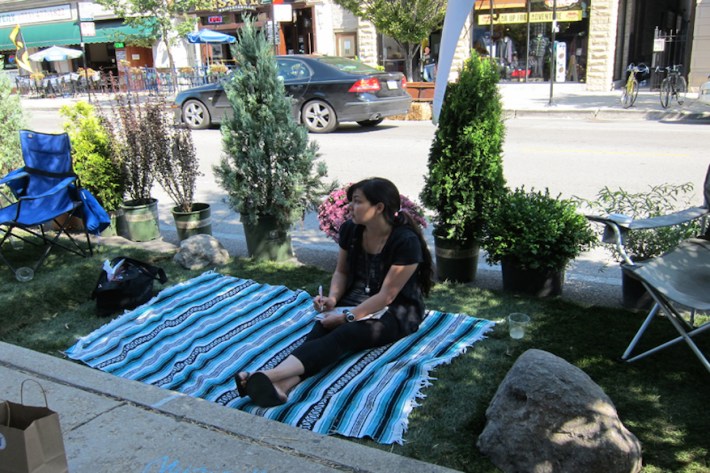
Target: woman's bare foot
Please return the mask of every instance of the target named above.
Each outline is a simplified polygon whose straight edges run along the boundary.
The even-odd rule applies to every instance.
[[[246,389],[246,384],[250,375],[250,372],[243,371],[234,376],[237,388],[238,393],[240,397],[247,397],[248,395]]]

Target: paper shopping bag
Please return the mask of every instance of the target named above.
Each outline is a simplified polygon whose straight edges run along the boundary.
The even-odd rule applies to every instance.
[[[45,394],[45,406],[29,406],[8,401],[0,402],[0,473],[68,473],[68,467],[58,414],[47,407]]]

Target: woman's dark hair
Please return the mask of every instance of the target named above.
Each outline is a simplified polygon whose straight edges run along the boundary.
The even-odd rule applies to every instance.
[[[406,225],[412,229],[419,239],[423,256],[423,262],[418,266],[417,279],[424,295],[428,295],[433,284],[433,264],[431,255],[420,227],[408,212],[400,210],[401,204],[400,194],[397,188],[392,182],[384,178],[374,177],[362,180],[350,186],[347,191],[348,201],[352,201],[353,194],[356,190],[360,190],[366,199],[373,205],[382,203],[384,207],[383,214],[387,222],[394,226]]]

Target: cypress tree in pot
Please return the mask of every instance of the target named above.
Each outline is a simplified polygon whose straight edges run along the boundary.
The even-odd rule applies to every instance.
[[[497,88],[498,74],[495,64],[485,58],[479,58],[474,51],[471,58],[466,61],[457,81],[448,84],[434,140],[429,154],[428,169],[421,198],[426,207],[435,211],[434,231],[438,279],[470,283],[475,277],[480,243],[484,235],[484,225],[490,210],[496,206],[505,189],[502,164],[502,149],[505,131],[502,115],[501,99]]]
[[[301,219],[307,210],[315,210],[321,199],[331,188],[323,185],[326,169],[325,163],[317,163],[317,144],[308,142],[307,130],[295,121],[291,112],[291,100],[286,94],[270,44],[263,33],[255,30],[253,21],[248,20],[239,31],[239,40],[233,50],[239,68],[224,86],[232,109],[221,126],[225,154],[214,170],[219,184],[226,190],[230,204],[239,214],[244,227],[249,255],[258,259],[276,260],[289,258],[292,254],[289,230],[292,224]]]

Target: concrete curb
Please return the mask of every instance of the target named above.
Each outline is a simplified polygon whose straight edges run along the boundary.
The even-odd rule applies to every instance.
[[[614,120],[644,120],[667,121],[710,121],[710,112],[670,111],[640,110],[599,108],[591,109],[558,109],[550,108],[537,110],[527,109],[512,109],[504,110],[504,116],[506,119],[529,118],[540,118],[544,117],[558,119],[591,119]]]
[[[592,95],[588,96],[578,95],[579,96],[558,97],[553,105],[548,105],[547,101],[539,98],[515,99],[509,100],[503,108],[503,114],[506,119],[525,118],[583,119],[620,120],[650,120],[674,122],[681,121],[710,121],[710,108],[691,99],[686,102],[681,110],[671,108],[667,110],[661,109],[659,104],[656,110],[648,99],[627,110],[613,105],[618,103],[618,99],[615,95],[603,96],[604,105],[585,103],[586,100],[596,98]],[[38,98],[28,98],[22,99],[22,106],[29,111],[48,112],[55,112],[63,105],[73,104],[86,98],[80,97],[46,99]],[[431,120],[431,114],[419,111],[405,116],[390,117],[391,120]],[[105,104],[111,99],[106,97],[94,98],[93,103],[100,102]],[[432,103],[424,103],[414,102],[417,106],[430,105]],[[650,100],[656,101],[656,96],[652,95]],[[700,111],[692,110],[699,107]]]
[[[78,472],[114,471],[169,471],[152,468],[151,463],[169,456],[170,462],[178,462],[181,471],[221,471],[226,464],[235,473],[244,471],[355,472],[399,472],[446,473],[456,471],[393,454],[334,437],[320,435],[172,391],[120,378],[79,364],[0,342],[0,371],[5,382],[0,391],[0,399],[18,399],[20,380],[35,379],[47,390],[50,408],[59,412],[70,470]],[[193,451],[174,436],[187,431],[193,436],[208,436],[220,439],[221,444],[207,449]],[[124,418],[146,418],[146,423],[115,425],[107,421],[120,414]],[[166,439],[157,440],[161,433],[150,431],[150,426],[168,425],[175,431],[162,433]],[[200,466],[196,469],[184,469],[186,465]],[[247,457],[243,465],[239,462]]]

